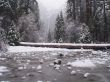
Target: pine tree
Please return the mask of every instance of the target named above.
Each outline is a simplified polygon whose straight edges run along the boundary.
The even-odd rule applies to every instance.
[[[12,46],[16,46],[14,45],[18,46],[19,44],[19,36],[17,30],[16,30],[14,25],[12,23],[9,27],[9,31],[7,33],[8,44]]]
[[[54,36],[55,34],[55,39],[57,43],[60,42],[64,42],[65,40],[65,28],[66,30],[65,25],[62,12],[61,11],[60,16],[59,14],[56,20],[56,25],[55,32]]]
[[[52,36],[50,31],[49,29],[48,38],[48,42],[51,42],[52,40]]]

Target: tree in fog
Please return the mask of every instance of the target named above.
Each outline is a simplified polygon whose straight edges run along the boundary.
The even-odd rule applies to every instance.
[[[96,42],[108,42],[108,38],[110,37],[109,34],[109,21],[108,23],[109,17],[109,12],[108,10],[110,1],[108,0],[68,0],[67,3],[67,23],[70,24],[68,23],[73,22],[73,24],[78,25],[76,24],[84,23],[89,27],[90,35],[93,41]]]
[[[55,32],[54,37],[57,43],[60,42],[64,42],[65,40],[65,29],[66,29],[64,20],[62,12],[61,12],[56,19],[56,25],[55,23],[56,28],[55,26]]]

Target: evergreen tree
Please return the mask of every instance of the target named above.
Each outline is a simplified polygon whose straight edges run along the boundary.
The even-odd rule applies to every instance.
[[[56,20],[56,23],[55,34],[54,34],[56,42],[58,43],[59,42],[64,42],[65,40],[65,28],[66,30],[65,25],[62,12],[61,11],[60,16],[59,14]]]
[[[9,27],[9,31],[7,33],[8,44],[12,46],[14,46],[17,45],[15,46],[19,45],[19,36],[17,31],[16,30],[14,25],[12,23]]]
[[[49,29],[48,38],[48,42],[51,42],[52,40],[52,36],[50,31]]]

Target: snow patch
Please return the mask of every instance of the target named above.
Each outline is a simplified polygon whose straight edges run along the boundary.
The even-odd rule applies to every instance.
[[[1,73],[6,72],[10,71],[7,69],[8,68],[4,66],[0,66],[0,71]]]
[[[54,48],[40,47],[36,47],[22,46],[9,46],[8,48],[8,52],[28,52],[41,51],[76,51],[74,52],[83,51],[92,51],[89,49],[72,49],[58,48]],[[55,55],[57,54],[52,54]]]
[[[74,67],[95,67],[96,66],[91,60],[87,59],[83,60],[77,60],[73,62],[69,62],[66,64]]]

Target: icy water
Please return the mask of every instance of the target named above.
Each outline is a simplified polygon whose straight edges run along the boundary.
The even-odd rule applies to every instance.
[[[56,51],[52,50],[54,51],[46,51],[28,52],[19,52],[17,53],[13,52],[1,53],[0,56],[0,82],[110,82],[110,55],[109,50],[105,51],[83,50],[85,51],[75,50],[69,50],[63,50]]]

